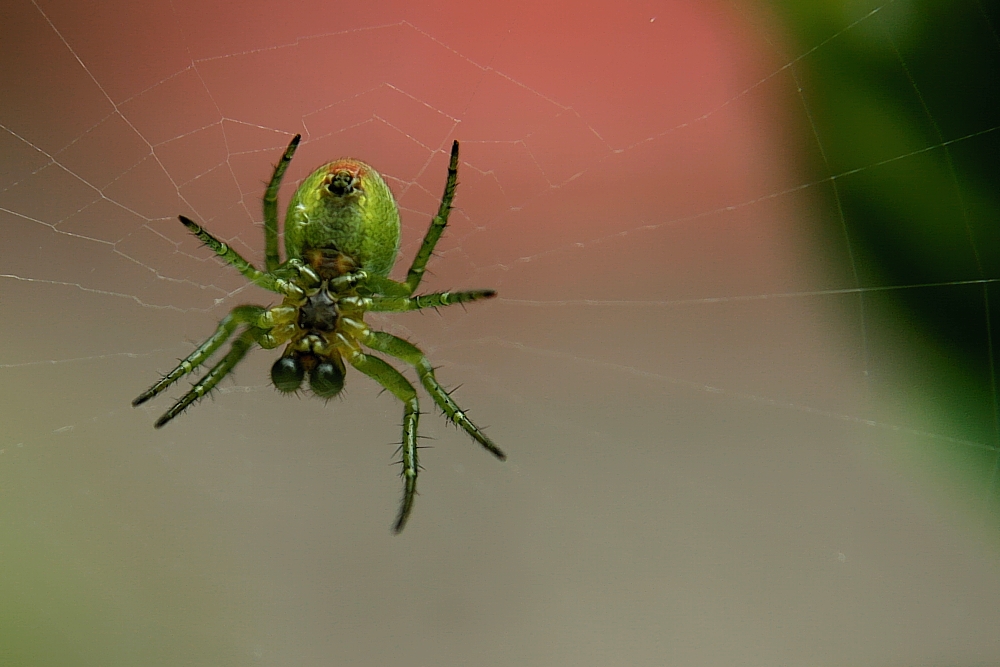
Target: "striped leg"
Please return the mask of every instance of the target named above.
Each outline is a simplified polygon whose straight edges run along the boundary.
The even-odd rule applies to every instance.
[[[178,218],[190,231],[227,263],[235,268],[250,281],[263,288],[281,294],[291,296],[302,296],[302,291],[298,287],[270,273],[262,272],[241,256],[227,244],[217,239],[210,233],[193,221],[183,215]]]
[[[457,174],[459,158],[459,143],[456,139],[452,146],[447,179],[437,215],[433,219],[430,226],[409,270],[405,282],[409,294],[413,293],[417,288],[425,271],[425,267],[434,249],[446,226],[457,186]]]
[[[444,292],[408,297],[380,296],[363,298],[362,305],[367,310],[375,312],[400,312],[430,308],[442,307],[495,297],[497,293],[493,290],[474,290],[458,292]]]
[[[154,427],[160,428],[197,400],[201,398],[215,387],[243,358],[257,340],[259,336],[263,334],[263,330],[253,327],[248,327],[235,340],[226,356],[221,360],[173,406],[155,422]]]
[[[255,324],[266,311],[263,307],[247,305],[234,308],[219,324],[216,332],[199,346],[176,367],[159,381],[131,402],[133,407],[137,406],[151,399],[166,389],[184,375],[193,371],[201,365],[230,338],[235,329],[241,324]]]
[[[417,429],[419,418],[419,406],[415,389],[401,373],[380,358],[357,352],[347,359],[357,369],[370,377],[395,395],[404,404],[403,429],[403,437],[400,449],[403,469],[401,475],[404,481],[404,493],[398,515],[392,530],[398,534],[405,526],[413,507],[419,466],[418,462]]]
[[[274,170],[263,199],[263,208],[265,235],[265,267],[268,272],[273,272],[280,264],[280,259],[278,245],[278,194],[284,174],[287,169],[300,142],[301,135],[297,134],[292,139]]]
[[[369,332],[363,343],[371,348],[402,360],[414,366],[424,387],[449,419],[462,428],[473,438],[500,460],[506,460],[506,456],[465,414],[437,381],[432,367],[422,352],[417,347],[405,340],[384,332]]]

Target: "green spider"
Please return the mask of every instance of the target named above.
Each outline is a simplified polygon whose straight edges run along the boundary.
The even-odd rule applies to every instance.
[[[471,421],[436,380],[434,370],[419,348],[389,333],[371,330],[364,321],[365,312],[399,312],[445,306],[495,297],[493,289],[414,295],[435,246],[445,229],[457,185],[459,142],[453,142],[445,189],[438,209],[403,283],[387,278],[400,249],[400,215],[391,191],[377,171],[361,161],[345,158],[318,167],[300,186],[291,199],[285,219],[286,262],[282,263],[278,252],[278,189],[302,136],[294,136],[275,168],[263,199],[266,271],[262,272],[192,220],[180,215],[180,221],[209,248],[254,284],[285,296],[281,304],[270,308],[256,305],[239,305],[220,321],[217,331],[170,372],[131,403],[135,407],[156,396],[186,374],[198,368],[230,338],[239,327],[243,327],[225,356],[154,424],[160,428],[209,392],[237,365],[255,344],[268,350],[287,344],[284,353],[271,367],[272,382],[281,393],[297,393],[306,375],[313,394],[327,400],[343,390],[346,361],[396,396],[404,405],[401,457],[404,494],[393,531],[403,530],[413,507],[418,471],[417,427],[420,413],[415,388],[400,372],[379,357],[361,351],[363,346],[413,365],[424,387],[446,416],[501,461],[507,456]]]

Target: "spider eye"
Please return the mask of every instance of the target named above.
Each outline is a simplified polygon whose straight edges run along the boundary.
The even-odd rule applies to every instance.
[[[305,370],[300,361],[295,357],[280,357],[273,365],[271,371],[272,382],[279,391],[287,393],[291,393],[298,390],[304,378]]]
[[[353,192],[355,184],[355,177],[348,171],[342,170],[336,172],[333,176],[331,181],[327,187],[330,192],[337,196],[344,196]]]
[[[344,368],[328,361],[322,361],[310,372],[310,385],[314,393],[318,396],[324,398],[330,398],[335,396],[342,390],[344,383]]]

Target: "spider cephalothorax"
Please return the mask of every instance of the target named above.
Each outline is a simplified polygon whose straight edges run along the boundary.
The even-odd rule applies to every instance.
[[[418,472],[417,429],[419,410],[415,389],[401,373],[380,358],[363,351],[363,346],[413,365],[425,389],[446,416],[502,461],[505,454],[469,419],[437,381],[432,367],[417,346],[385,332],[372,331],[363,320],[366,312],[398,312],[451,305],[495,296],[493,289],[414,295],[428,260],[445,227],[457,184],[458,142],[453,143],[446,186],[439,208],[403,283],[387,278],[400,248],[399,212],[391,192],[375,168],[347,157],[321,166],[306,178],[292,197],[285,220],[286,261],[281,262],[278,247],[277,192],[300,139],[296,134],[276,167],[264,197],[265,271],[258,270],[227,245],[184,216],[179,219],[195,235],[254,284],[285,296],[281,304],[270,308],[254,305],[237,306],[220,322],[217,331],[168,374],[133,401],[133,406],[144,403],[202,364],[242,327],[226,355],[154,424],[158,429],[214,388],[256,344],[268,350],[285,344],[285,351],[271,368],[271,381],[280,392],[296,393],[307,379],[310,390],[322,399],[334,397],[343,389],[347,363],[375,380],[404,403],[403,440],[400,449],[405,492],[393,530],[402,531],[413,506]]]

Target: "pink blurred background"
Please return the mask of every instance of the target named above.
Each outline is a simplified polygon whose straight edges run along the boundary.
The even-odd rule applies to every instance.
[[[5,432],[0,443],[0,623],[17,630],[0,643],[17,664],[521,664],[912,664],[920,660],[987,664],[999,658],[996,544],[977,513],[958,507],[900,462],[899,450],[939,437],[906,404],[891,419],[874,419],[849,246],[822,226],[826,193],[805,168],[817,158],[780,24],[759,5],[703,2],[539,3],[100,3],[14,1],[4,5],[0,115],[0,265],[4,345],[0,371]],[[400,489],[391,460],[402,409],[367,380],[351,374],[346,399],[330,402],[281,398],[267,383],[274,352],[255,352],[218,394],[159,432],[151,426],[170,398],[133,411],[128,404],[238,304],[274,302],[189,238],[175,216],[190,215],[260,265],[263,251],[260,199],[272,165],[293,133],[305,135],[282,190],[282,202],[313,166],[345,154],[380,168],[398,197],[404,225],[401,278],[438,203],[451,140],[461,140],[460,193],[424,289],[497,288],[500,299],[434,314],[371,316],[370,323],[420,344],[461,403],[510,455],[501,465],[444,424],[425,398],[421,432],[432,438],[414,517],[402,537],[388,534]]]

